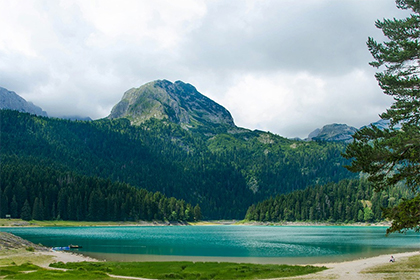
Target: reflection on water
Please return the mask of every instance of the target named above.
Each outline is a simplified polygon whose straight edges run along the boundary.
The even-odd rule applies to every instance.
[[[313,263],[348,260],[356,258],[414,250],[418,250],[420,243],[420,234],[411,232],[405,235],[397,234],[385,236],[386,227],[314,226],[301,227],[295,226],[279,226],[275,227],[255,226],[206,226],[166,227],[70,227],[32,228],[10,228],[1,230],[14,233],[35,243],[41,243],[47,246],[65,246],[71,244],[76,244],[84,246],[79,252],[101,259],[138,261],[165,260],[222,261],[268,263]]]

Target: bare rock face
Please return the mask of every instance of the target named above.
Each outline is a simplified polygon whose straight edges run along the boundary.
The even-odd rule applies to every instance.
[[[189,84],[178,81],[174,83],[166,80],[158,80],[146,84],[138,88],[133,88],[124,93],[121,101],[114,106],[108,118],[112,119],[121,118],[126,118],[130,120],[132,124],[140,124],[152,118],[159,119],[165,119],[171,122],[179,124],[186,129],[207,126],[221,125],[232,128],[236,127],[230,112],[220,105],[198,92],[195,87]]]
[[[47,117],[47,113],[44,111],[39,107],[35,105],[31,102],[28,102],[23,98],[14,92],[1,87],[0,88],[0,109],[4,109],[15,110],[22,112],[24,112],[41,116]]]

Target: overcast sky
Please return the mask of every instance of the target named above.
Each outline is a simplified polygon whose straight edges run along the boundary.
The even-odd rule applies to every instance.
[[[47,111],[50,116],[69,115],[89,116],[94,119],[107,116],[126,90],[157,79],[178,80],[194,85],[198,91],[230,110],[237,126],[268,131],[287,137],[305,137],[314,129],[330,123],[344,123],[357,127],[379,120],[378,115],[392,103],[392,99],[382,93],[374,77],[375,70],[367,64],[372,58],[366,47],[368,35],[381,41],[382,33],[373,25],[376,19],[405,17],[406,12],[397,9],[393,0],[307,0],[300,1],[284,0],[207,0],[170,0],[62,1],[0,0],[0,86],[13,91]]]

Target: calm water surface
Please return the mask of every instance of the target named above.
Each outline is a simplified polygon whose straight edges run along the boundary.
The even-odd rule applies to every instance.
[[[36,243],[41,243],[47,246],[66,246],[70,244],[82,245],[83,249],[77,249],[81,253],[110,260],[194,260],[229,261],[267,263],[309,263],[347,260],[377,255],[419,250],[420,246],[420,234],[412,232],[405,234],[393,234],[387,237],[385,233],[386,227],[314,226],[275,226],[271,227],[261,226],[184,226],[171,227],[163,226],[161,227],[52,227],[30,228],[3,228],[2,231],[10,232]]]

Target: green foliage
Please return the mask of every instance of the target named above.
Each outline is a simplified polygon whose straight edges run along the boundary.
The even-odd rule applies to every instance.
[[[30,252],[34,252],[35,251],[34,247],[30,246],[31,247],[27,247],[26,250]]]
[[[247,183],[247,187],[255,193],[256,202],[274,195],[291,192],[315,184],[324,184],[332,181],[337,182],[341,179],[353,177],[342,167],[348,163],[341,155],[345,148],[345,144],[330,142],[309,142],[290,140],[271,133],[256,131],[250,131],[230,135],[220,134],[211,138],[207,141],[209,148],[215,153],[222,156],[240,170]]]
[[[21,219],[28,221],[32,219],[31,211],[31,207],[28,201],[29,200],[25,200],[25,202],[22,208],[20,218],[21,216]],[[3,195],[7,198],[7,197],[4,193]]]
[[[91,177],[97,177],[125,183],[154,192],[158,191],[168,196],[175,196],[195,205],[199,204],[206,218],[238,217],[243,216],[247,206],[252,202],[252,192],[248,190],[240,172],[221,158],[213,155],[201,140],[194,137],[188,132],[173,124],[169,124],[155,120],[150,120],[141,127],[133,126],[125,119],[90,122],[71,121],[38,117],[13,111],[1,110],[1,118],[2,132],[0,136],[2,145],[0,152],[2,161],[24,162],[34,165],[41,165],[60,170],[73,172]],[[13,218],[19,218],[25,195],[23,185],[18,182],[14,189],[16,203],[7,195],[9,209],[4,209],[1,215],[11,213]],[[44,179],[40,176],[37,183],[42,185]],[[227,206],[224,201],[233,200],[231,205]],[[93,206],[97,197],[92,197],[91,201]],[[56,210],[60,202],[56,201]]]
[[[274,195],[304,188],[309,185],[339,180],[353,175],[342,167],[347,161],[340,156],[345,147],[343,144],[294,141],[269,133],[239,129],[235,133],[206,136],[200,132],[190,132],[173,123],[153,119],[133,127],[127,119],[101,120],[90,122],[72,121],[39,117],[13,111],[1,110],[1,143],[0,158],[3,163],[10,165],[21,163],[28,165],[28,174],[23,174],[22,181],[39,167],[94,178],[100,178],[119,183],[125,183],[138,188],[181,199],[192,205],[200,204],[201,216],[206,219],[242,219],[251,204]],[[73,209],[78,197],[71,184],[61,193],[73,193],[74,197],[66,200],[62,194],[52,198],[39,197],[35,208],[35,196],[30,196],[31,214],[48,220],[52,216],[66,219],[65,209]],[[28,186],[16,178],[5,194],[6,185],[2,184],[0,215],[11,214],[13,218],[18,218],[27,195]],[[97,192],[102,186],[95,184],[92,188],[93,194],[89,193],[83,200],[87,208],[83,213],[89,210],[91,214],[82,219],[96,220],[100,215],[96,206],[102,204],[97,200],[106,199]],[[30,183],[35,185],[37,189],[46,184],[50,186],[50,182],[41,171]],[[123,213],[128,212],[126,219],[131,219],[135,216],[129,214],[131,209],[124,208]],[[178,219],[187,213],[185,208],[176,215]],[[65,176],[59,181],[72,183]],[[51,206],[47,212],[45,203]]]
[[[364,210],[364,221],[367,222],[372,222],[374,217],[374,214],[371,208],[369,207],[365,207]]]
[[[326,269],[325,267],[303,266],[277,265],[268,265],[236,263],[194,262],[94,262],[83,262],[79,263],[59,263],[49,265],[52,267],[63,268],[75,270],[100,271],[108,272],[113,275],[137,277],[152,279],[257,279],[263,279],[295,276],[308,274],[318,272]]]
[[[7,279],[37,279],[35,280],[44,279],[72,279],[76,280],[81,279],[90,279],[94,280],[109,279],[111,278],[106,273],[98,271],[71,270],[67,271],[53,270],[38,268],[38,270],[32,272],[26,273],[22,273],[8,274]]]
[[[5,275],[11,274],[15,274],[19,272],[26,271],[31,271],[39,269],[39,267],[28,262],[29,263],[24,263],[20,265],[1,266],[0,267],[0,275],[4,276]]]
[[[127,220],[131,221],[140,220],[186,220],[193,221],[195,217],[186,217],[184,213],[193,211],[193,207],[182,200],[178,200],[173,197],[169,198],[158,192],[153,193],[142,189],[135,188],[125,183],[115,182],[101,178],[84,176],[71,172],[62,171],[48,167],[41,163],[35,164],[30,161],[26,162],[14,157],[4,157],[0,174],[1,181],[0,194],[5,197],[5,201],[16,201],[14,193],[21,192],[23,196],[20,200],[25,200],[20,213],[20,217],[25,220],[35,219],[40,220],[53,220],[57,219],[81,221],[122,221]]]
[[[330,183],[326,185],[319,185],[272,198],[251,206],[248,210],[245,218],[249,220],[269,222],[292,221],[345,222],[370,222],[383,220],[381,209],[385,207],[391,207],[409,195],[404,189],[399,188],[395,188],[384,191],[378,193],[373,190],[372,184],[364,180],[343,180],[338,183]]]
[[[391,127],[387,129],[381,130],[373,126],[364,128],[357,132],[354,136],[354,142],[347,147],[345,157],[353,160],[348,169],[354,172],[362,172],[368,174],[370,181],[374,183],[375,189],[379,191],[400,183],[404,184],[411,190],[414,195],[419,192],[420,188],[420,81],[419,73],[420,61],[420,7],[418,0],[397,0],[398,8],[411,10],[412,14],[406,19],[386,19],[376,22],[376,27],[382,30],[384,34],[389,40],[383,43],[376,42],[373,38],[369,38],[367,45],[375,61],[369,63],[376,68],[383,67],[383,71],[375,75],[384,93],[393,97],[395,101],[389,109],[381,115],[382,119],[390,121]],[[413,214],[412,210],[420,208],[419,199],[414,199],[410,201],[405,201],[403,205],[395,207],[384,212],[387,217],[394,221],[388,232],[403,231],[410,229],[420,230],[420,210]]]
[[[389,218],[393,220],[392,226],[386,232],[392,232],[399,231],[402,229],[409,229],[419,227],[420,223],[420,193],[415,198],[411,199],[405,199],[399,204],[397,206],[388,208],[384,210],[384,215]]]

